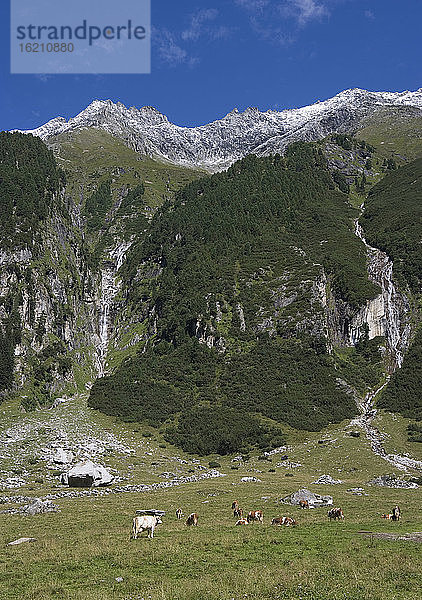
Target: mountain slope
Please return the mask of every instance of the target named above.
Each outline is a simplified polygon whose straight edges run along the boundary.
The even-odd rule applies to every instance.
[[[104,131],[85,130],[62,135],[54,147],[56,159],[41,140],[30,135],[0,133],[0,191],[2,202],[2,221],[0,227],[0,389],[5,390],[17,389],[23,396],[22,404],[27,408],[50,403],[57,395],[82,392],[105,367],[108,334],[115,316],[110,309],[110,305],[119,288],[119,281],[115,277],[119,262],[130,245],[133,232],[146,227],[156,206],[172,196],[175,190],[199,175],[196,171],[166,165],[141,157]],[[114,353],[113,359],[115,363],[124,358],[123,351]],[[124,331],[124,344],[128,344],[128,332]]]
[[[92,102],[84,111],[68,121],[59,116],[44,125],[28,132],[47,141],[60,134],[86,128],[99,128],[122,140],[128,146],[141,154],[180,165],[206,169],[213,172],[224,169],[237,160],[251,153],[264,156],[283,151],[290,143],[300,140],[308,141],[320,139],[334,132],[349,133],[360,128],[364,120],[387,107],[395,107],[398,111],[413,107],[420,113],[422,106],[422,89],[414,92],[393,93],[389,92],[370,92],[358,89],[347,90],[328,100],[298,109],[289,109],[279,112],[271,110],[261,112],[255,108],[249,108],[241,113],[236,109],[221,119],[202,126],[190,128],[177,126],[169,122],[167,118],[152,107],[127,108],[121,103],[115,104],[109,100]]]
[[[352,416],[357,410],[353,394],[344,379],[364,388],[377,382],[382,372],[382,360],[377,348],[383,339],[366,340],[361,306],[378,296],[379,288],[367,280],[365,247],[354,233],[353,218],[359,215],[348,203],[348,196],[337,190],[321,149],[302,142],[290,146],[285,157],[258,158],[251,155],[231,167],[227,172],[199,180],[182,189],[173,204],[167,204],[156,214],[145,237],[133,245],[120,271],[132,311],[147,312],[154,321],[154,336],[132,359],[123,363],[114,373],[97,381],[91,391],[90,405],[112,415],[159,424],[178,417],[167,430],[167,437],[189,451],[230,452],[243,435],[244,445],[257,440],[238,414],[246,412],[251,420],[256,413],[279,423],[285,422],[297,428],[317,429],[330,422]],[[360,319],[354,326],[360,346],[346,357],[332,352],[334,345],[348,345],[354,317]],[[234,440],[218,426],[221,410]],[[271,445],[279,437],[269,433],[259,436],[262,443]],[[213,437],[207,445],[204,440],[203,425],[207,422]]]

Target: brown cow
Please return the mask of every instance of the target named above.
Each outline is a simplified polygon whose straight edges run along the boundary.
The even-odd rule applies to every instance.
[[[199,518],[197,513],[191,513],[188,517],[185,523],[188,526],[197,526],[198,522],[198,518]]]
[[[246,525],[248,525],[249,524],[247,519],[241,518],[243,519],[239,519],[235,524],[235,526]]]
[[[344,515],[341,509],[342,508],[333,508],[329,511],[328,511],[327,515],[330,521],[333,519],[335,520],[339,520],[344,519]]]
[[[176,511],[176,518],[178,519],[182,519],[183,515],[182,509],[180,508],[179,507]]]
[[[272,519],[271,524],[272,525],[283,526],[281,525],[288,526],[295,526],[299,524],[296,520],[289,517],[284,516],[282,517]]]
[[[235,508],[233,512],[233,516],[238,518],[242,518],[243,516],[243,509],[238,507],[239,508]]]
[[[263,512],[260,510],[256,510],[258,511],[249,511],[247,518],[248,523],[255,521],[259,521],[259,522],[263,523]]]
[[[234,500],[232,503],[231,507],[233,510],[237,510],[239,508],[239,504],[237,500]]]
[[[392,520],[393,515],[391,514],[383,514],[382,513],[381,518],[389,520]]]
[[[299,503],[299,507],[303,509],[309,509],[309,504],[308,500],[300,500]]]

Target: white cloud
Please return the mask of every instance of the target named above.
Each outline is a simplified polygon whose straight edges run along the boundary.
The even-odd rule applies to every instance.
[[[188,28],[182,32],[181,36],[183,40],[197,41],[203,34],[210,34],[211,30],[207,27],[207,23],[214,21],[218,16],[219,13],[217,9],[209,8],[211,9],[202,9],[198,11],[198,12],[191,16],[191,20],[189,28]]]
[[[172,66],[175,66],[189,61],[188,55],[187,51],[180,46],[174,34],[166,29],[157,30],[155,27],[152,32],[152,42],[158,53],[158,55],[162,61]]]
[[[235,4],[245,9],[250,12],[259,12],[261,11],[270,4],[269,0],[235,0]]]
[[[319,2],[316,0],[287,0],[281,7],[281,13],[296,19],[299,26],[304,26],[314,20],[319,20],[326,16],[329,16],[328,8],[324,4]]]
[[[262,39],[278,45],[283,45],[288,44],[292,42],[292,38],[290,34],[283,27],[275,25],[271,23],[265,22],[258,18],[253,16],[250,20],[251,26],[255,33]]]
[[[375,15],[373,11],[368,9],[369,10],[365,10],[364,14],[367,19],[371,20],[375,19]]]

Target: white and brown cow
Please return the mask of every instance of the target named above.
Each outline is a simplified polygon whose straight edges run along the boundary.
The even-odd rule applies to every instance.
[[[248,523],[250,523],[256,521],[263,523],[263,513],[261,510],[257,510],[255,511],[249,511],[247,518]]]
[[[280,517],[272,519],[271,524],[271,525],[282,526],[295,526],[299,523],[296,520],[289,517],[283,516],[284,517]]]
[[[197,526],[198,524],[198,520],[199,518],[197,513],[191,513],[188,517],[185,523],[188,526]]]
[[[142,516],[136,516],[133,520],[131,538],[133,539],[137,539],[139,534],[140,534],[144,531],[148,531],[148,538],[154,538],[154,531],[156,526],[163,523],[159,516],[144,515]]]
[[[243,518],[243,509],[239,507],[236,507],[233,512],[233,516],[237,518]]]
[[[249,524],[247,520],[248,519],[243,518],[241,519],[239,519],[235,524],[235,526],[247,525]]]
[[[344,519],[344,515],[342,509],[337,507],[338,508],[332,508],[332,509],[328,511],[327,515],[330,521],[333,520],[342,520]]]
[[[238,510],[239,508],[239,504],[237,500],[234,500],[232,503],[231,508],[234,510]]]

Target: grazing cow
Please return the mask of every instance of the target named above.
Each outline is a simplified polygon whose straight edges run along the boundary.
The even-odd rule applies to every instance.
[[[282,525],[287,526],[295,526],[298,524],[296,520],[289,517],[284,516],[282,517],[272,519],[271,524],[271,525],[282,526]]]
[[[181,508],[178,508],[176,511],[176,517],[177,519],[181,519],[183,517],[183,513]]]
[[[197,526],[198,522],[198,518],[199,518],[197,513],[191,513],[188,517],[185,523],[188,526]]]
[[[256,510],[258,511],[249,511],[247,518],[248,523],[255,521],[259,521],[259,522],[263,523],[263,512],[260,510]]]
[[[300,500],[299,503],[299,507],[303,509],[309,509],[309,504],[308,500]]]
[[[238,510],[239,508],[239,504],[237,500],[234,500],[232,503],[231,508],[234,510]]]
[[[246,525],[250,524],[249,523],[247,519],[242,518],[238,520],[235,524],[235,526]]]
[[[330,521],[334,519],[335,520],[337,520],[344,519],[344,515],[341,509],[339,508],[332,508],[328,513],[327,515]]]
[[[239,508],[235,508],[233,512],[233,516],[238,518],[242,518],[243,516],[243,509]]]
[[[401,512],[399,506],[397,505],[393,508],[391,520],[392,519],[394,521],[399,521],[401,516]]]
[[[383,514],[382,513],[381,518],[389,520],[392,520],[393,515],[391,514]]]
[[[154,530],[157,525],[162,524],[162,520],[159,516],[146,515],[142,516],[136,516],[133,520],[131,539],[137,539],[139,534],[144,531],[148,531],[148,538],[154,538]]]

